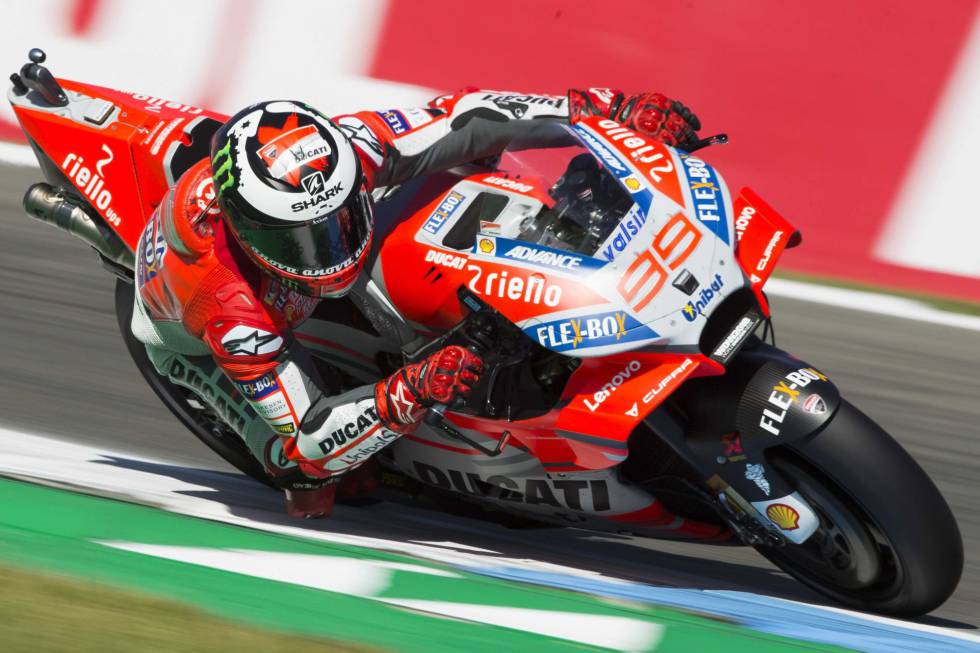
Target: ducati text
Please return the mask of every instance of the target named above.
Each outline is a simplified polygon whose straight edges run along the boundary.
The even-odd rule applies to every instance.
[[[484,497],[530,505],[541,505],[587,512],[603,512],[611,509],[609,488],[605,480],[554,479],[534,478],[513,478],[502,475],[482,476],[472,472],[440,468],[415,460],[414,465],[415,475],[425,483],[444,489]]]

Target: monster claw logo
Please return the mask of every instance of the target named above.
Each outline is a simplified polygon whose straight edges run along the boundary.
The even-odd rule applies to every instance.
[[[216,152],[212,160],[212,165],[218,166],[214,171],[213,177],[219,195],[235,184],[235,179],[231,171],[232,165],[232,161],[230,152],[231,144],[231,140],[227,139],[223,147]],[[219,182],[219,180],[223,175],[227,175],[223,181]]]

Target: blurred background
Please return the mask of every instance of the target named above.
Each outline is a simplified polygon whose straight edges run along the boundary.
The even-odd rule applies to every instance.
[[[31,47],[43,46],[57,75],[231,113],[249,102],[272,97],[301,97],[330,113],[424,102],[435,94],[468,85],[507,90],[559,93],[570,87],[605,86],[664,92],[692,106],[702,118],[705,133],[728,132],[732,143],[705,153],[725,174],[732,188],[750,185],[803,230],[807,246],[787,253],[780,269],[980,301],[980,208],[971,191],[978,170],[970,155],[980,149],[980,17],[977,0],[944,0],[939,5],[885,0],[801,2],[769,0],[624,0],[613,4],[580,0],[498,0],[489,6],[451,0],[360,0],[352,1],[174,0],[163,4],[118,0],[4,0],[0,5],[5,27],[0,54],[12,69]],[[0,110],[0,138],[19,139],[7,106]]]

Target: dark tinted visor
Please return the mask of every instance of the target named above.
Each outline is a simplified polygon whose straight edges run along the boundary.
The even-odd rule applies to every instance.
[[[317,220],[293,225],[261,226],[242,216],[238,221],[238,237],[258,256],[274,267],[290,274],[313,278],[332,275],[353,264],[369,241],[372,226],[370,202],[365,190],[353,196],[345,204],[326,216]]]

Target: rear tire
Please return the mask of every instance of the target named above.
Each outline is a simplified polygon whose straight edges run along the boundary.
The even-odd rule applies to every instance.
[[[253,479],[268,486],[273,487],[262,465],[250,452],[241,438],[212,411],[203,400],[196,397],[192,391],[172,383],[165,377],[157,373],[146,352],[145,346],[135,338],[130,328],[130,323],[133,307],[134,285],[117,278],[115,293],[115,308],[119,329],[131,357],[145,380],[160,400],[189,431],[227,462]]]
[[[918,616],[930,612],[948,599],[957,586],[963,569],[963,546],[958,527],[948,505],[932,481],[904,449],[877,424],[843,399],[837,412],[827,426],[815,436],[770,452],[770,462],[811,504],[820,516],[821,528],[802,545],[787,544],[782,548],[759,547],[760,553],[805,584],[843,604],[857,609],[904,617]]]

